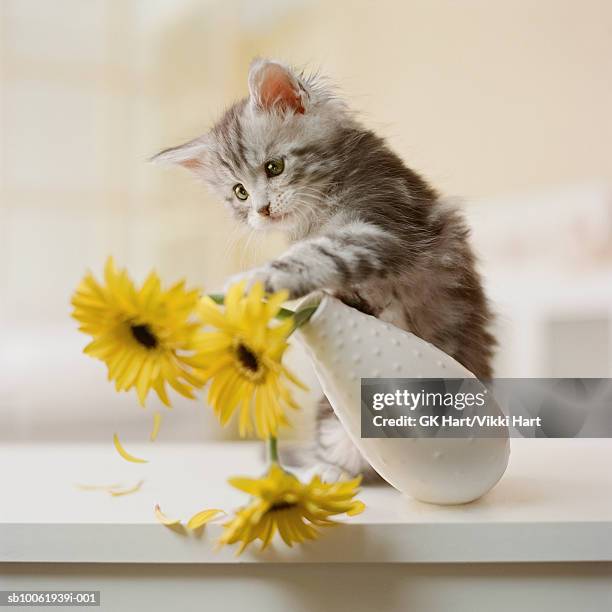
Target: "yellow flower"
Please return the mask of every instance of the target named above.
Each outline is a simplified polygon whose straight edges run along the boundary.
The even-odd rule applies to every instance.
[[[288,546],[318,537],[318,527],[337,524],[330,517],[345,513],[351,515],[357,514],[365,508],[362,502],[354,500],[361,478],[330,484],[322,482],[317,475],[307,484],[302,483],[293,475],[283,470],[277,463],[273,463],[266,476],[260,479],[242,478],[233,478],[229,480],[232,486],[253,496],[251,503],[237,511],[234,518],[224,525],[224,530],[219,543],[224,545],[242,542],[238,555],[254,541],[261,540],[261,551],[267,547],[277,531]]]
[[[220,307],[208,296],[203,297],[199,306],[199,315],[204,325],[214,327],[215,331],[206,331],[199,334],[195,345],[196,355],[188,362],[201,369],[211,381],[207,399],[224,426],[240,407],[239,430],[242,437],[253,431],[251,411],[253,411],[256,430],[259,437],[275,436],[280,425],[288,424],[285,414],[285,408],[298,408],[287,385],[288,381],[304,389],[302,384],[282,363],[283,355],[288,346],[287,337],[293,329],[293,320],[289,318],[279,322],[273,322],[287,296],[285,291],[266,296],[261,283],[256,283],[246,295],[244,283],[237,283],[230,288],[225,298],[224,308]]]
[[[140,289],[136,288],[125,270],[118,271],[110,257],[105,268],[105,284],[100,285],[90,272],[83,278],[72,299],[73,311],[72,315],[80,324],[79,329],[94,339],[84,350],[86,354],[104,361],[108,368],[108,378],[115,381],[117,391],[127,391],[135,386],[140,402],[143,406],[150,388],[154,389],[164,404],[170,406],[165,384],[167,383],[183,396],[193,398],[193,387],[201,387],[206,381],[196,369],[184,360],[192,353],[192,345],[200,324],[192,320],[200,293],[196,290],[186,291],[183,280],[163,291],[158,275],[151,272]]]

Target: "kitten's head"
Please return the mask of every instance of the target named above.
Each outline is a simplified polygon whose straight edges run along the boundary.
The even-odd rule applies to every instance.
[[[303,233],[325,216],[326,196],[334,174],[333,147],[340,127],[350,120],[343,103],[333,96],[325,81],[316,76],[304,77],[279,62],[257,59],[251,65],[248,78],[249,97],[233,105],[207,134],[179,146],[161,152],[153,160],[179,164],[193,171],[212,187],[238,219],[255,229],[277,228],[298,234]]]

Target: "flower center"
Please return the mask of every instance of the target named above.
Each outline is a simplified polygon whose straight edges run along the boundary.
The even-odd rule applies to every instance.
[[[296,503],[284,501],[280,501],[280,502],[275,503],[271,506],[267,512],[268,513],[272,512],[276,512],[288,509],[293,507],[297,505]]]
[[[132,335],[137,342],[143,346],[148,349],[155,349],[158,345],[158,341],[148,325],[144,324],[133,325],[133,323],[130,327]]]
[[[259,369],[259,362],[256,354],[243,344],[239,343],[236,350],[238,359],[244,367],[248,370],[253,373],[257,373]]]

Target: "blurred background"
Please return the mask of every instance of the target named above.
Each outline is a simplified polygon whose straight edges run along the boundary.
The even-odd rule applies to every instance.
[[[68,316],[70,295],[87,268],[99,273],[109,253],[139,280],[154,266],[168,282],[183,277],[212,291],[229,275],[281,252],[282,238],[259,240],[237,232],[223,210],[186,171],[150,166],[146,159],[159,150],[202,134],[227,104],[246,93],[246,75],[251,57],[262,54],[323,71],[333,78],[367,125],[386,136],[411,167],[421,172],[447,196],[457,197],[473,228],[474,240],[498,318],[497,376],[612,376],[612,3],[606,0],[419,0],[390,2],[297,0],[0,0],[0,440],[108,440],[114,430],[145,438],[150,428],[133,395],[118,396],[106,381],[104,366],[80,354],[86,342]],[[234,429],[222,430],[202,403],[180,402],[159,439],[232,438]],[[314,386],[292,435],[307,435],[317,389],[303,353],[293,350],[294,367]]]

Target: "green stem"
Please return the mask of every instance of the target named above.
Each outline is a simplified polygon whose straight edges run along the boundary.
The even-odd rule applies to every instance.
[[[279,463],[278,451],[277,438],[274,436],[270,436],[268,439],[268,458],[270,463]]]
[[[290,336],[297,329],[307,323],[312,316],[318,308],[319,304],[307,307],[294,313],[293,327],[287,336]]]

